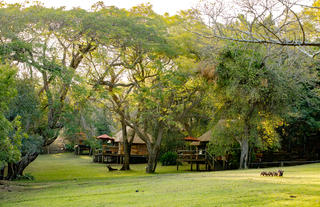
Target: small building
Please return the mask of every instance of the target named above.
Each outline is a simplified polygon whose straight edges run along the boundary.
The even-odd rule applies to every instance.
[[[122,130],[120,130],[120,131],[116,133],[114,137],[105,134],[103,135],[98,136],[97,139],[103,140],[102,149],[95,152],[94,158],[94,162],[111,163],[121,163],[123,162],[124,152],[124,146],[123,141]],[[127,127],[127,138],[130,139],[133,137],[133,139],[131,147],[131,158],[130,162],[133,163],[142,163],[146,162],[148,154],[147,147],[144,141],[135,133],[133,129]]]
[[[76,155],[87,154],[91,155],[92,151],[90,146],[86,143],[87,138],[85,133],[81,132],[79,133],[77,133],[73,136],[75,136],[75,141],[76,139],[75,143],[76,143],[74,147],[74,152]]]
[[[177,164],[177,171],[179,167],[178,163],[185,162],[186,162],[190,164],[191,170],[193,169],[193,164],[196,164],[196,171],[200,170],[200,164],[206,165],[205,166],[205,170],[214,170],[215,166],[214,167],[215,161],[215,160],[213,156],[207,151],[207,145],[209,142],[211,138],[212,134],[211,130],[209,130],[201,136],[197,138],[191,137],[186,137],[183,139],[187,142],[191,142],[190,145],[195,147],[195,149],[183,150],[178,150],[177,155],[178,153]]]
[[[189,145],[196,146],[197,151],[198,150],[207,150],[207,145],[209,142],[212,136],[212,131],[210,130],[208,131],[199,137],[198,136],[197,140],[194,141]]]
[[[131,147],[131,155],[138,155],[147,156],[148,154],[146,143],[135,133],[133,139]],[[124,154],[123,138],[122,134],[122,130],[120,130],[115,136],[115,145],[118,146],[119,154]],[[134,132],[131,128],[127,127],[127,138],[130,139],[132,138]]]

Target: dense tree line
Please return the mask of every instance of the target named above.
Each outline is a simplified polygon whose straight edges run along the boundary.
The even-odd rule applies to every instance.
[[[9,167],[7,179],[13,179],[23,174],[23,170],[38,156],[42,148],[54,142],[59,135],[69,136],[82,130],[93,137],[102,132],[110,132],[110,123],[115,122],[121,127],[124,140],[125,159],[122,169],[129,170],[130,153],[132,141],[126,132],[129,126],[146,143],[149,155],[146,171],[150,173],[155,172],[161,149],[174,150],[170,145],[179,143],[171,140],[189,136],[197,136],[211,128],[213,132],[211,151],[215,156],[229,154],[235,144],[240,144],[241,154],[239,160],[241,169],[247,167],[250,149],[278,149],[281,142],[279,136],[292,139],[302,133],[306,137],[319,133],[319,72],[314,55],[313,60],[292,48],[266,44],[234,43],[219,36],[228,35],[227,28],[241,31],[247,28],[248,20],[241,16],[240,20],[224,25],[215,21],[215,28],[200,18],[201,11],[195,10],[183,11],[174,16],[156,14],[150,5],[142,5],[126,10],[97,3],[90,12],[77,8],[71,10],[47,8],[40,5],[25,7],[21,5],[3,5],[0,9],[0,56],[1,64],[0,83],[1,87],[0,98],[0,135],[0,166],[2,174],[5,165]],[[302,124],[312,131],[294,126]],[[217,34],[217,29],[223,28],[224,33]],[[265,22],[271,21],[269,16],[264,16]],[[309,10],[302,10],[312,16]]]

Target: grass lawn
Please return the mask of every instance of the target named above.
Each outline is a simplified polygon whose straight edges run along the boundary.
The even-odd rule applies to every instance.
[[[260,177],[260,170],[255,169],[212,172],[196,172],[190,173],[183,171],[176,172],[175,166],[167,167],[158,166],[156,174],[148,175],[144,173],[145,165],[132,165],[132,172],[107,172],[105,165],[93,163],[90,157],[84,156],[75,156],[71,154],[59,154],[57,155],[42,155],[25,171],[34,175],[36,180],[28,182],[24,181],[17,181],[10,183],[10,192],[0,188],[0,206],[19,206],[23,207],[34,206],[38,207],[47,206],[57,207],[62,206],[92,206],[96,207],[101,206],[163,206],[167,207],[182,206],[203,206],[207,207],[220,206],[261,206],[266,207],[273,206],[277,207],[288,206],[296,207],[307,206],[313,207],[320,206],[320,164],[314,164],[291,167],[284,167],[284,177]],[[275,170],[275,168],[263,170]]]

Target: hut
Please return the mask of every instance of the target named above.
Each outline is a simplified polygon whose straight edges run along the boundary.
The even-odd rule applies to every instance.
[[[184,138],[185,141],[190,142],[190,146],[195,146],[196,150],[178,150],[177,154],[178,154],[177,162],[178,163],[184,162],[186,162],[190,164],[191,170],[193,169],[193,164],[197,165],[196,166],[196,171],[200,170],[200,166],[201,164],[205,165],[205,170],[211,170],[215,169],[214,162],[214,158],[211,154],[207,152],[207,145],[209,142],[211,138],[212,134],[211,130],[209,130],[201,136],[197,138],[189,137]],[[179,165],[178,164],[177,165],[177,171],[179,167]]]
[[[210,140],[212,135],[212,131],[210,130],[208,131],[199,137],[198,137],[196,141],[194,141],[189,145],[196,146],[197,150],[206,150],[207,148],[207,144],[208,144]]]
[[[131,147],[131,155],[138,155],[147,156],[148,154],[147,147],[144,141],[135,133],[134,134],[134,130],[128,127],[127,128],[127,137],[131,142],[132,136],[133,138],[133,139]],[[122,134],[122,130],[120,130],[115,136],[115,146],[118,146],[118,150],[119,154],[124,154],[123,138]]]
[[[79,133],[77,133],[73,136],[75,136],[76,143],[74,147],[74,151],[76,155],[87,154],[91,155],[90,154],[92,153],[91,148],[86,142],[87,138],[85,133],[81,132]]]
[[[102,145],[102,150],[97,150],[95,153],[93,160],[94,162],[111,163],[122,163],[124,154],[124,145],[123,141],[122,130],[120,130],[120,131],[116,133],[114,137],[105,134],[99,136],[96,138],[102,140],[103,144]],[[133,138],[131,148],[131,158],[130,162],[133,163],[141,163],[146,162],[148,154],[147,147],[145,143],[131,128],[127,127],[128,140]]]

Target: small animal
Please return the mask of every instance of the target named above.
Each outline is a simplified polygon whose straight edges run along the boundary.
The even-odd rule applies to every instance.
[[[108,170],[111,171],[115,171],[119,169],[112,168],[111,165],[107,165]]]
[[[269,171],[268,174],[268,176],[273,176],[273,172]]]
[[[277,171],[272,171],[274,172],[268,171],[270,172],[262,171],[260,174],[260,176],[283,176],[284,171],[283,170],[279,170]]]
[[[283,176],[284,171],[282,170],[278,170],[278,176]]]

